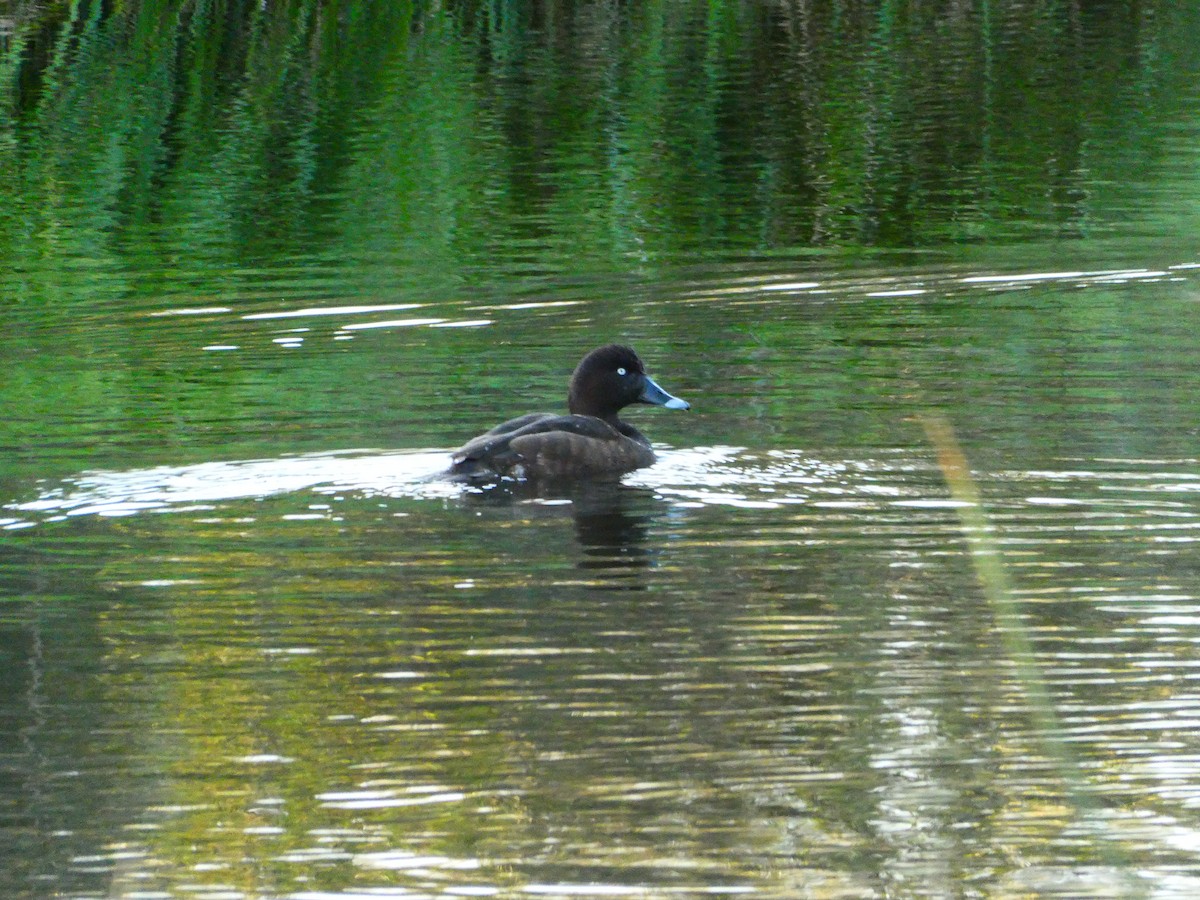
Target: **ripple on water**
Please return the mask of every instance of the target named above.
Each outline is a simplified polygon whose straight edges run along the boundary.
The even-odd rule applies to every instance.
[[[8,518],[9,528],[69,516],[125,516],[150,511],[188,510],[198,504],[209,504],[310,490],[320,493],[357,492],[370,496],[447,499],[476,489],[436,478],[449,462],[449,450],[384,451],[356,451],[122,471],[85,472],[47,490],[34,500],[7,504],[6,509],[32,518]],[[626,485],[650,489],[681,506],[727,505],[732,507],[773,509],[795,504],[869,506],[902,498],[919,501],[918,490],[894,477],[913,468],[871,460],[827,461],[799,451],[774,450],[756,454],[741,447],[715,447],[660,451],[659,463],[625,478]]]
[[[127,528],[102,577],[113,593],[107,666],[124,666],[152,692],[169,682],[201,697],[213,675],[246,679],[306,726],[303,740],[262,747],[252,738],[210,766],[272,780],[321,758],[322,780],[311,794],[323,845],[282,849],[277,859],[301,870],[324,861],[413,879],[412,889],[464,872],[481,891],[504,890],[494,855],[457,854],[438,840],[397,840],[453,818],[508,846],[514,872],[550,851],[535,823],[549,820],[569,854],[528,872],[526,893],[663,894],[663,878],[704,876],[709,892],[804,897],[817,870],[848,869],[879,833],[897,841],[939,815],[981,831],[1015,822],[1012,847],[1031,855],[1056,828],[1039,732],[996,637],[997,621],[975,590],[951,502],[931,461],[887,449],[851,460],[805,450],[715,446],[662,450],[659,463],[626,479],[634,503],[587,512],[563,498],[499,497],[430,478],[447,464],[446,451],[359,451],[79,475],[5,510],[21,524],[158,513],[180,530],[137,551]],[[1159,539],[1192,533],[1200,517],[1177,486],[1195,483],[1190,460],[1065,464],[1061,470],[977,472],[1057,721],[1089,788],[1117,807],[1109,827],[1122,840],[1166,858],[1193,851],[1197,834],[1186,819],[1200,804],[1195,747],[1200,724],[1195,647],[1200,638],[1200,601],[1188,576],[1189,545]],[[186,535],[189,515],[262,498],[307,493],[301,502],[318,518],[351,494],[372,502],[337,510],[355,526],[379,502],[428,512],[374,533],[352,527],[339,539],[294,515]],[[732,823],[772,844],[758,861],[807,853],[818,865],[767,887],[707,843]],[[1047,865],[1028,884],[1094,884],[1091,875]],[[202,739],[230,725],[201,718],[172,725],[176,737]],[[259,727],[258,691],[220,707]],[[277,826],[255,814],[245,832],[266,839]],[[976,802],[991,795],[1016,798],[1000,813]],[[867,828],[839,813],[846,802],[860,804]],[[662,846],[681,848],[679,861],[662,856]],[[658,868],[639,868],[642,851]]]

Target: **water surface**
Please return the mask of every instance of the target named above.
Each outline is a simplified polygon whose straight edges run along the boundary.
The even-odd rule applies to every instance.
[[[67,898],[1195,896],[1200,887],[1200,716],[1194,659],[1200,624],[1195,543],[1200,534],[1200,265],[1195,242],[1196,14],[1169,4],[1091,4],[1087,10],[935,4],[901,17],[892,6],[580,5],[358,9],[141,4],[112,9],[21,5],[1,29],[0,319],[7,365],[0,392],[0,895]],[[566,378],[584,351],[613,339],[634,344],[657,380],[693,405],[688,414],[640,407],[628,416],[655,440],[659,462],[616,483],[540,492],[519,484],[472,490],[437,478],[454,446],[511,414],[563,408]],[[967,458],[1010,593],[982,588],[962,494],[949,489],[928,422],[947,422]]]

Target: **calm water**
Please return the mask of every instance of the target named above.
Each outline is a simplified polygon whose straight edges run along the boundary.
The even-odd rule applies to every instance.
[[[118,11],[20,3],[0,24],[0,319],[5,365],[0,391],[0,896],[17,898],[744,897],[1193,897],[1200,894],[1200,324],[1198,14],[1166,4],[1089,4],[1086,13],[1014,4],[923,6],[811,5],[502,5],[372,11],[135,3]],[[567,375],[585,350],[615,338],[635,344],[655,377],[694,408],[629,413],[659,446],[659,463],[613,484],[540,495],[519,486],[471,491],[435,478],[455,445],[510,414],[563,407]],[[948,423],[967,458],[1001,567],[973,531],[968,494],[949,488],[935,423]]]

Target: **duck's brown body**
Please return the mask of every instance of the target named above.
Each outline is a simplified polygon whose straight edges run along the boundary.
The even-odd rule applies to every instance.
[[[473,439],[454,453],[450,476],[475,480],[502,477],[525,479],[584,479],[613,478],[653,463],[655,458],[648,439],[634,427],[620,420],[616,414],[628,404],[640,402],[680,409],[690,408],[687,403],[664,392],[646,373],[639,358],[627,347],[610,345],[589,353],[575,370],[571,380],[568,404],[571,414],[532,413],[507,421]]]

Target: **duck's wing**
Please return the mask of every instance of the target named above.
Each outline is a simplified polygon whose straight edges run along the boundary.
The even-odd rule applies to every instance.
[[[521,477],[542,479],[615,478],[627,472],[654,463],[654,454],[648,443],[638,442],[598,418],[573,416],[552,431],[533,431],[515,434],[509,442],[508,450],[517,457],[511,473]]]
[[[469,441],[453,453],[454,464],[464,461],[482,459],[503,445],[515,435],[529,429],[537,430],[546,424],[565,417],[549,413],[532,413],[509,420],[498,425]]]
[[[539,414],[534,413],[508,421],[473,439],[453,453],[450,474],[460,476],[470,476],[492,474],[504,474],[523,461],[534,458],[541,449],[552,443],[572,442],[582,439],[598,439],[604,441],[615,441],[621,438],[620,433],[606,422],[591,416]]]
[[[512,436],[527,428],[533,428],[541,423],[562,417],[549,413],[531,413],[503,422],[469,441],[452,454],[452,463],[448,474],[454,477],[472,478],[500,474],[517,460],[507,460],[508,442]]]
[[[557,418],[567,418],[558,414],[550,413],[531,413],[508,420],[495,426],[465,445],[463,449],[468,446],[485,437],[509,434],[534,423]]]

